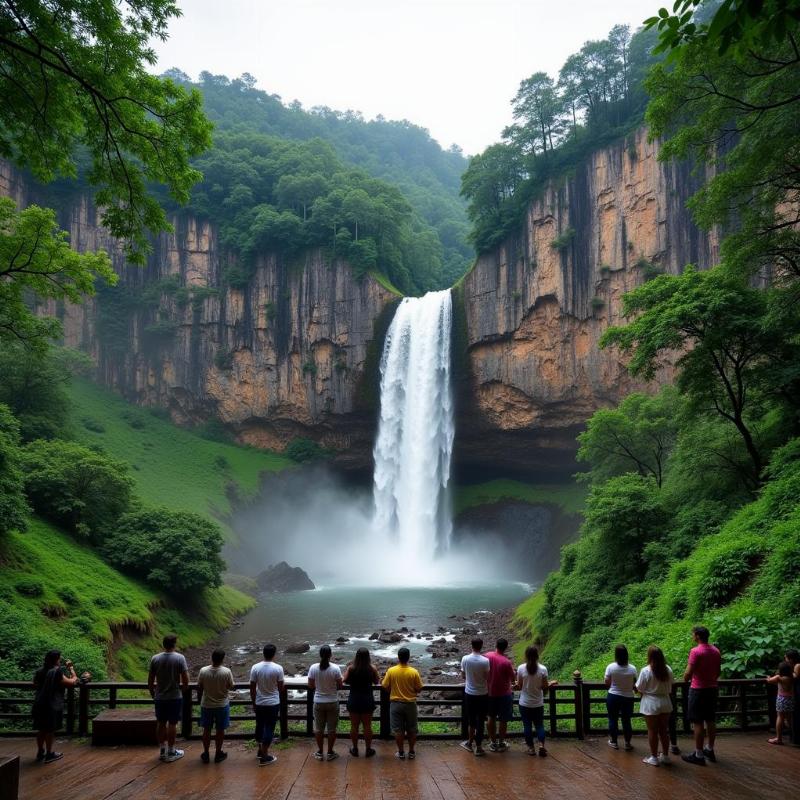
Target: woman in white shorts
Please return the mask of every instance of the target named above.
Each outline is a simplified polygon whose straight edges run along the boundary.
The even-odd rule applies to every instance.
[[[647,653],[648,663],[641,671],[634,688],[641,695],[640,712],[645,718],[648,730],[648,739],[651,755],[643,760],[648,765],[671,764],[669,756],[669,719],[673,709],[671,698],[673,675],[671,668],[666,664],[664,655],[661,649],[655,646],[650,646]],[[659,756],[659,740],[662,748]]]

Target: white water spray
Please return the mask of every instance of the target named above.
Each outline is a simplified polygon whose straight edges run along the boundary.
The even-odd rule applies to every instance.
[[[429,293],[420,298],[406,298],[400,303],[388,332],[381,361],[381,410],[378,434],[374,450],[374,525],[379,536],[389,534],[398,545],[394,551],[403,566],[418,573],[428,571],[434,558],[447,551],[452,527],[451,510],[447,494],[454,432],[453,410],[450,383],[450,346],[452,307],[450,290]]]

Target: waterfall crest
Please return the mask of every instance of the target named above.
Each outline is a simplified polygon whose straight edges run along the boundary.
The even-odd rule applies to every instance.
[[[398,545],[398,557],[412,569],[424,569],[435,557],[448,549],[452,525],[448,488],[454,432],[453,404],[450,383],[451,291],[430,292],[420,298],[404,298],[397,309],[386,338],[380,368],[380,421],[374,452],[374,526],[379,534],[389,534]]]

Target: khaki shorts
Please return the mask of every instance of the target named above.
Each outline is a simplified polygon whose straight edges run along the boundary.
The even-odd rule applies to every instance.
[[[314,703],[313,707],[314,725],[314,733],[335,733],[339,717],[339,703],[338,702]]]
[[[410,702],[392,701],[390,704],[390,720],[391,732],[395,735],[406,733],[415,735],[418,731],[418,721],[417,706],[416,702]]]

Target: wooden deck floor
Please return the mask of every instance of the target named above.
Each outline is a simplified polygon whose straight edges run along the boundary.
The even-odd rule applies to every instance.
[[[313,760],[311,742],[302,739],[276,751],[278,762],[259,768],[253,751],[239,742],[230,743],[228,761],[219,765],[200,763],[200,742],[187,742],[184,760],[162,765],[151,747],[92,748],[86,744],[65,741],[59,744],[65,759],[49,766],[34,763],[32,740],[0,740],[0,755],[21,755],[20,799],[27,800],[127,800],[133,798],[212,798],[216,800],[337,800],[458,800],[492,796],[510,798],[572,798],[717,800],[733,798],[783,798],[795,796],[800,782],[800,748],[768,746],[763,733],[721,736],[717,745],[719,763],[700,768],[678,761],[673,766],[653,768],[641,763],[646,744],[638,738],[634,752],[611,751],[604,739],[551,741],[547,760],[528,756],[517,741],[511,751],[478,759],[457,747],[456,743],[420,743],[416,762],[401,762],[393,757],[393,748],[387,743],[377,743],[378,755],[372,760],[350,758],[344,740],[339,743],[340,759],[329,764]]]

